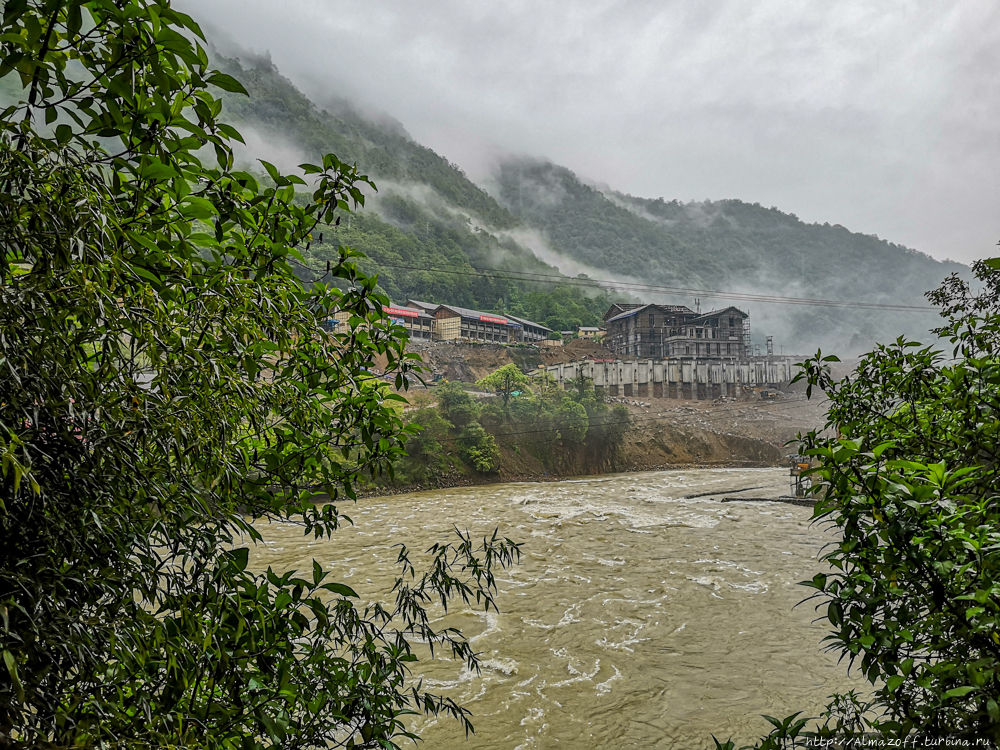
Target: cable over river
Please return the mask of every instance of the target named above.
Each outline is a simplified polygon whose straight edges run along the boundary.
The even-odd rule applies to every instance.
[[[467,740],[456,721],[422,716],[414,722],[426,748],[665,748],[713,747],[710,735],[750,742],[770,728],[760,714],[782,717],[800,709],[816,715],[831,692],[864,686],[848,679],[836,656],[820,650],[825,630],[811,604],[795,607],[809,592],[797,584],[823,569],[816,556],[833,534],[810,524],[811,509],[777,503],[721,502],[722,496],[773,497],[788,493],[787,469],[696,469],[596,477],[548,483],[467,487],[364,500],[343,508],[356,522],[328,540],[316,541],[291,524],[261,524],[266,544],[254,553],[253,566],[309,571],[314,557],[364,597],[387,599],[396,568],[393,544],[404,542],[414,553],[453,536],[452,523],[481,537],[499,525],[501,534],[523,543],[522,564],[500,576],[499,614],[456,608],[438,623],[461,627],[484,657],[484,669],[479,676],[444,658],[418,663],[416,671],[433,690],[457,699],[472,710],[477,733]]]

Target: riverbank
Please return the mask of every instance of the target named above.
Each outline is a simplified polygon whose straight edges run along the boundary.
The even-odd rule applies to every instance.
[[[420,491],[516,482],[550,482],[569,478],[624,473],[696,468],[760,468],[785,466],[788,454],[796,452],[794,445],[785,445],[799,433],[822,425],[824,413],[822,405],[797,394],[773,401],[713,402],[658,400],[625,404],[631,421],[618,450],[610,454],[597,454],[571,446],[551,445],[544,461],[515,445],[499,444],[500,458],[498,471],[480,474],[457,462],[447,470],[434,475],[429,481],[405,482],[358,489],[358,497],[390,496]]]

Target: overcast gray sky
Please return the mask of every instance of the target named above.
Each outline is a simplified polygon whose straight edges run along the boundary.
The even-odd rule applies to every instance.
[[[463,166],[472,178],[482,181],[501,154],[510,152],[549,158],[586,178],[640,196],[687,200],[736,198],[778,207],[808,221],[838,223],[945,258],[966,261],[997,253],[1000,225],[1000,4],[993,0],[589,0],[420,0],[183,0],[178,5],[252,50],[269,52],[278,67],[312,97],[325,90],[394,116],[417,140]]]

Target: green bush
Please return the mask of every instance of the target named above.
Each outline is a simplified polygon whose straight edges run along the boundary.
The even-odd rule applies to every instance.
[[[499,469],[500,461],[500,453],[499,448],[493,436],[489,434],[477,423],[471,423],[464,428],[460,434],[458,440],[460,454],[465,461],[480,473],[494,473]]]
[[[406,457],[399,461],[396,470],[395,481],[402,484],[418,483],[423,484],[435,479],[450,468],[449,457],[452,440],[450,433],[454,427],[436,409],[426,408],[413,413],[409,423],[419,430],[405,443]]]
[[[461,428],[479,419],[479,407],[470,394],[458,382],[448,382],[438,387],[435,392],[441,414],[456,427]]]
[[[85,3],[74,0],[9,0],[0,23],[0,75],[18,100],[0,116],[0,363],[0,654],[0,746],[30,748],[160,748],[386,747],[412,734],[404,723],[415,710],[451,714],[469,727],[467,710],[408,681],[416,654],[409,640],[435,645],[472,670],[479,656],[459,632],[431,627],[428,602],[464,601],[493,606],[494,567],[514,561],[518,547],[493,536],[476,545],[467,534],[434,549],[426,573],[415,572],[405,548],[398,550],[399,574],[394,591],[366,604],[314,560],[305,571],[252,570],[249,546],[262,541],[261,525],[271,521],[295,524],[315,539],[335,535],[358,481],[390,473],[413,430],[402,422],[398,397],[368,374],[376,359],[405,381],[413,363],[399,331],[380,310],[390,302],[355,264],[360,255],[342,246],[322,273],[337,284],[303,286],[297,274],[310,241],[363,201],[364,176],[329,153],[290,177],[265,162],[266,181],[232,168],[238,133],[221,119],[220,90],[240,95],[241,83],[210,68],[201,29],[166,0]],[[318,326],[338,309],[352,313],[351,323],[336,332]],[[335,502],[313,503],[320,492]]]
[[[568,396],[564,396],[555,412],[554,420],[559,427],[559,434],[562,439],[570,443],[581,443],[586,438],[589,426],[589,417],[585,407]]]

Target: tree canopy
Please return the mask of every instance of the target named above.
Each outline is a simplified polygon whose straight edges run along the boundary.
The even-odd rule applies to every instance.
[[[510,400],[515,394],[527,391],[531,382],[516,363],[510,363],[499,368],[477,382],[476,386],[497,394],[502,399],[505,409],[509,404]]]
[[[364,603],[314,561],[311,571],[254,571],[250,546],[261,539],[261,522],[283,520],[318,538],[332,535],[345,520],[339,504],[353,497],[357,478],[390,472],[413,428],[403,425],[392,392],[371,382],[370,363],[382,356],[401,387],[414,363],[404,351],[406,333],[384,316],[376,279],[357,270],[358,253],[343,246],[320,273],[325,283],[303,286],[298,277],[308,246],[363,200],[367,177],[330,154],[290,176],[263,162],[264,178],[234,169],[232,145],[241,135],[223,120],[218,90],[242,94],[240,82],[211,68],[198,24],[163,0],[11,0],[4,5],[0,44],[0,77],[13,82],[17,100],[0,117],[0,427],[0,653],[0,744],[28,747],[165,746],[228,748],[345,746],[387,747],[406,732],[401,720],[409,710],[445,711],[468,723],[467,710],[408,682],[412,637],[443,648],[473,669],[478,658],[458,631],[433,629],[427,606],[457,599],[493,606],[493,566],[513,561],[518,547],[493,535],[478,544],[466,534],[434,548],[426,572],[417,571],[404,546],[391,601]],[[335,334],[321,331],[318,324],[336,309],[351,311],[351,321]],[[335,502],[313,504],[318,492]]]

